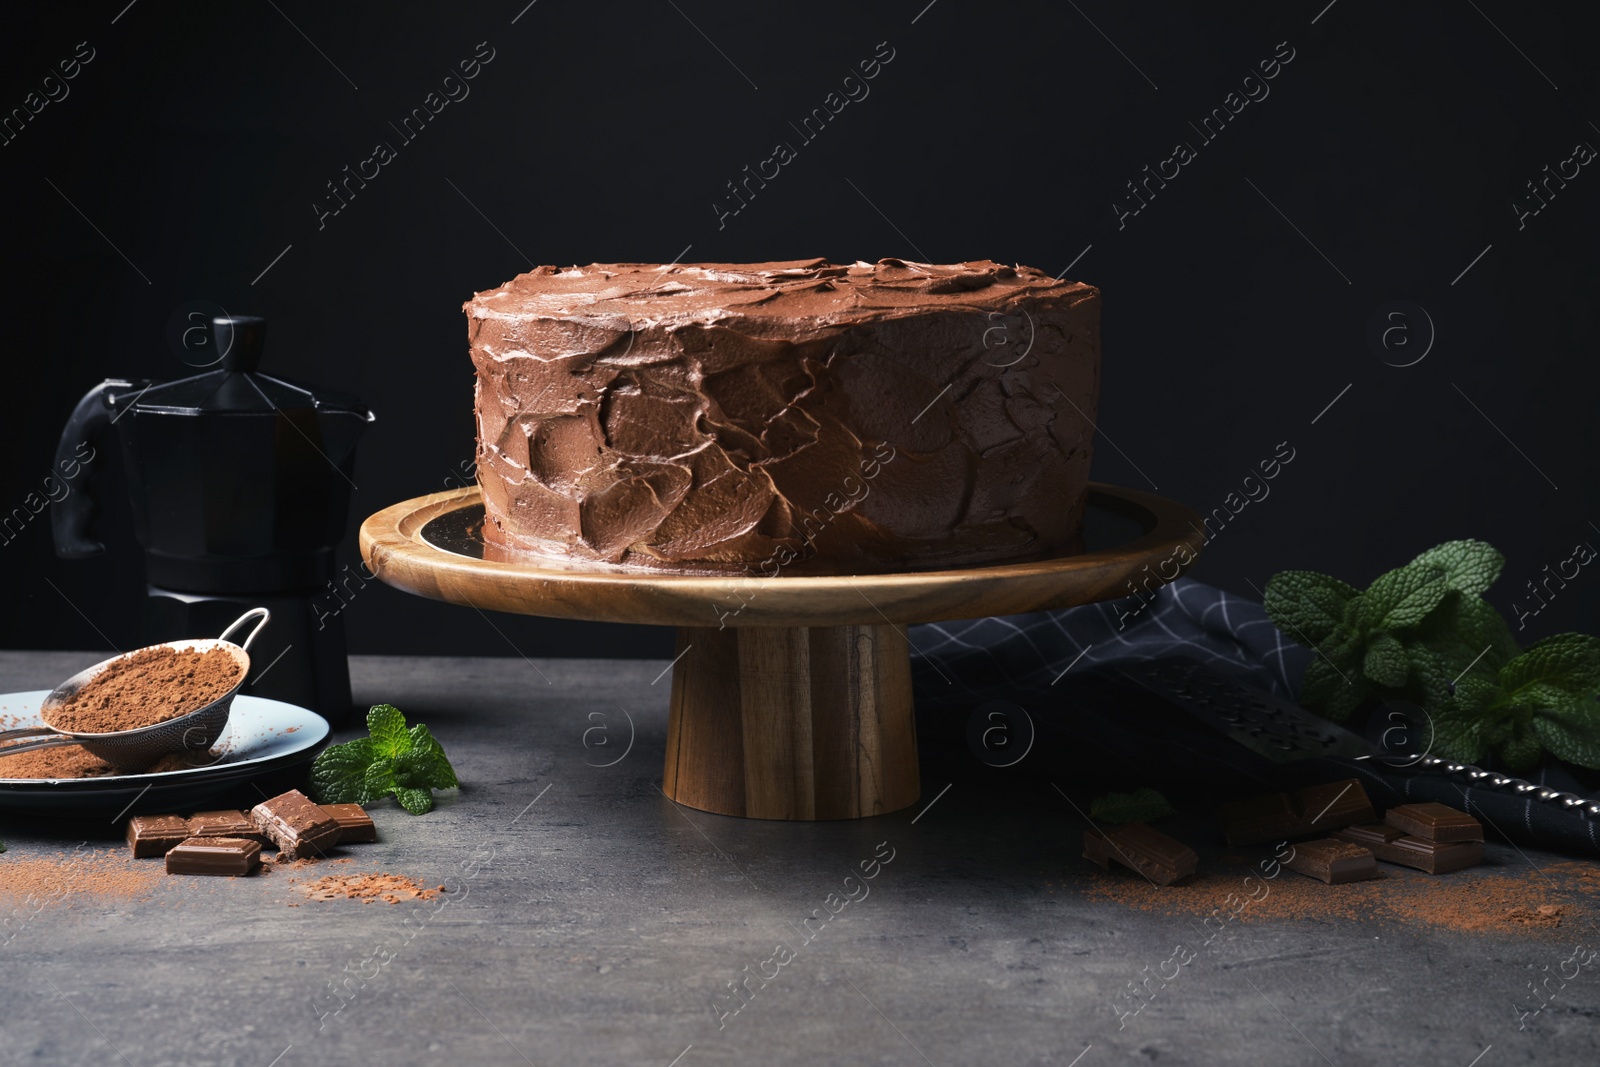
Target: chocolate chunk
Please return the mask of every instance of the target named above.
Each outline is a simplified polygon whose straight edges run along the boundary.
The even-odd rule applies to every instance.
[[[323,811],[338,823],[340,832],[337,843],[342,844],[350,842],[372,842],[378,840],[375,824],[360,804],[343,804],[321,805]]]
[[[171,874],[230,876],[247,875],[260,864],[261,845],[258,841],[241,838],[217,837],[195,837],[182,842],[166,853],[166,873]]]
[[[1409,835],[1436,842],[1480,842],[1484,840],[1483,827],[1473,816],[1439,803],[1427,802],[1408,804],[1390,809],[1385,815],[1385,822]]]
[[[1112,861],[1139,872],[1158,885],[1165,886],[1193,874],[1197,868],[1198,858],[1194,851],[1176,840],[1142,823],[1129,823],[1106,833],[1092,828],[1085,831],[1083,856],[1108,869]]]
[[[1434,842],[1418,837],[1406,835],[1396,827],[1382,823],[1343,828],[1334,834],[1336,838],[1368,848],[1380,860],[1425,871],[1431,874],[1449,873],[1481,863],[1483,855],[1483,842]]]
[[[128,821],[126,836],[134,857],[139,858],[165,855],[170,849],[190,837],[186,821],[178,816],[163,815],[159,816],[135,816]]]
[[[240,837],[258,840],[265,844],[268,840],[258,829],[252,819],[239,810],[221,810],[196,813],[187,820],[190,837]]]
[[[340,825],[299,790],[291,790],[255,806],[250,813],[257,829],[268,836],[280,852],[279,860],[293,861],[308,854],[319,855],[339,841]]]
[[[1385,858],[1379,850],[1406,836],[1405,832],[1380,822],[1338,829],[1332,836],[1338,839],[1359,845],[1373,851],[1381,859]]]
[[[1380,877],[1374,854],[1366,848],[1342,840],[1321,839],[1294,844],[1294,856],[1286,864],[1290,869],[1331,884],[1340,884]]]
[[[1278,793],[1219,806],[1218,811],[1228,843],[1233,846],[1265,843],[1313,836],[1336,828],[1373,820],[1377,815],[1358,779],[1349,779],[1304,788],[1293,793]]]
[[[1306,820],[1307,833],[1320,833],[1329,830],[1374,820],[1376,813],[1358,778],[1307,787],[1297,791],[1295,795]]]

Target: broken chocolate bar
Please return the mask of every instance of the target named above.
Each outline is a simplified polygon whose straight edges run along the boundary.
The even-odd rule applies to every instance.
[[[170,849],[191,836],[186,821],[178,816],[164,815],[160,816],[135,816],[128,821],[126,837],[134,857],[139,858],[165,855]]]
[[[1483,860],[1483,842],[1432,842],[1422,838],[1407,835],[1396,827],[1383,824],[1370,824],[1344,828],[1335,832],[1334,837],[1369,849],[1379,860],[1421,870],[1430,874],[1444,874],[1475,865]]]
[[[1358,779],[1349,779],[1303,788],[1294,794],[1307,821],[1308,832],[1323,832],[1327,830],[1369,821],[1375,818],[1376,812]]]
[[[252,819],[239,810],[220,810],[195,813],[187,819],[190,837],[239,837],[255,839],[265,843],[267,839],[258,829]]]
[[[375,824],[371,818],[358,803],[320,805],[323,811],[339,825],[340,831],[337,843],[341,844],[351,842],[372,842],[378,840]]]
[[[226,876],[247,875],[260,864],[261,845],[258,841],[241,838],[215,837],[195,837],[182,842],[166,853],[166,873],[171,874]]]
[[[1199,860],[1194,851],[1176,840],[1142,823],[1130,823],[1105,832],[1091,828],[1085,831],[1083,856],[1108,869],[1112,860],[1140,873],[1157,885],[1165,886],[1194,874]]]
[[[1218,810],[1228,844],[1235,846],[1266,843],[1309,837],[1334,829],[1375,819],[1377,815],[1358,779],[1349,779],[1304,788],[1288,794],[1279,793],[1223,805]]]
[[[1408,804],[1390,809],[1385,815],[1385,822],[1408,835],[1436,842],[1480,842],[1484,840],[1482,825],[1472,816],[1440,803],[1428,802]]]
[[[298,790],[291,790],[255,806],[250,814],[258,831],[267,835],[278,848],[280,861],[292,861],[309,854],[318,855],[338,842],[340,831],[339,824]]]
[[[1341,884],[1380,877],[1374,854],[1366,848],[1343,840],[1320,839],[1294,844],[1294,856],[1285,864],[1289,869],[1321,880],[1329,884]]]

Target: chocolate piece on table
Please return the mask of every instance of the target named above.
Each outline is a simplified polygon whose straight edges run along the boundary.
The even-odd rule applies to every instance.
[[[1084,834],[1084,856],[1108,870],[1112,860],[1140,873],[1158,885],[1165,886],[1195,873],[1199,859],[1194,851],[1176,840],[1142,823],[1130,823],[1105,832],[1090,828]]]
[[[1395,827],[1383,823],[1343,828],[1334,834],[1336,838],[1368,848],[1379,860],[1421,870],[1431,874],[1444,874],[1476,865],[1483,860],[1483,842],[1434,842],[1405,834]]]
[[[1372,823],[1342,828],[1333,833],[1334,838],[1356,844],[1369,849],[1380,859],[1386,858],[1379,850],[1408,835],[1396,828],[1382,823]]]
[[[194,837],[179,844],[166,853],[166,874],[230,876],[247,875],[260,865],[261,843],[252,839],[221,837]]]
[[[268,836],[280,852],[279,860],[293,861],[308,854],[317,855],[336,844],[340,834],[340,825],[300,791],[291,790],[254,806],[250,814],[258,830]]]
[[[1405,836],[1392,843],[1389,847],[1392,857],[1391,862],[1416,868],[1435,875],[1449,873],[1480,864],[1483,858],[1483,842],[1432,842],[1412,836]]]
[[[1337,828],[1376,819],[1376,814],[1359,780],[1349,779],[1304,788],[1291,793],[1277,793],[1223,805],[1218,810],[1228,844],[1235,846],[1267,843],[1316,835]]]
[[[1359,780],[1353,778],[1299,789],[1295,795],[1304,818],[1307,833],[1315,833],[1376,820],[1376,813]]]
[[[177,816],[164,815],[160,816],[135,816],[129,820],[126,833],[128,843],[135,858],[151,857],[164,855],[173,847],[190,837],[186,820]]]
[[[1391,809],[1385,815],[1385,822],[1409,835],[1436,842],[1480,842],[1484,840],[1482,825],[1470,815],[1440,803],[1427,802],[1402,805]]]
[[[250,817],[240,810],[220,810],[195,813],[187,819],[190,837],[241,837],[266,840]]]
[[[1329,884],[1340,884],[1381,877],[1373,852],[1366,848],[1343,840],[1320,839],[1295,844],[1293,856],[1285,865],[1296,872],[1317,878]]]
[[[378,840],[375,824],[371,818],[358,803],[321,805],[323,811],[338,823],[340,832],[337,843],[341,844],[351,842],[372,842]]]

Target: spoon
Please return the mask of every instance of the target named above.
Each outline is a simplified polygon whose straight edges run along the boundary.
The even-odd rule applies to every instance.
[[[267,608],[259,607],[247,611],[214,639],[193,639],[167,642],[107,659],[67,679],[48,694],[40,708],[40,722],[47,722],[51,711],[73,697],[89,681],[114,664],[140,652],[158,648],[199,652],[225,650],[237,665],[237,681],[225,694],[186,714],[151,725],[127,730],[96,733],[58,730],[47,725],[0,732],[0,742],[20,737],[43,737],[44,739],[0,746],[0,757],[31,750],[75,744],[124,771],[141,771],[170,753],[207,750],[217,741],[226,726],[234,697],[242,686],[250,667],[248,648],[271,617]],[[230,642],[229,637],[250,621],[257,621],[241,645]]]

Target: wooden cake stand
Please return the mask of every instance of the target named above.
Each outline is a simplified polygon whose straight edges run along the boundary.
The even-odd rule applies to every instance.
[[[699,576],[585,568],[524,556],[500,562],[482,540],[483,507],[476,486],[403,501],[367,518],[360,530],[360,550],[371,572],[387,584],[417,595],[482,609],[557,618],[676,626],[678,654],[673,668],[663,790],[672,800],[708,812],[755,818],[815,820],[872,816],[911,806],[920,794],[907,623],[1022,613],[1112,599],[1171,578],[1198,554],[1204,540],[1197,517],[1185,507],[1148,493],[1093,482],[1085,522],[1086,552],[1033,562],[897,574],[757,577]]]

